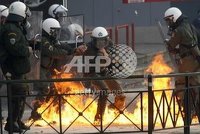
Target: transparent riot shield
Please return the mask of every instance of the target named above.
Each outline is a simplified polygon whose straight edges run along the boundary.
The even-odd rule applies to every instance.
[[[77,47],[78,43],[80,43],[84,42],[84,29],[83,31],[84,27],[83,25],[84,23],[84,16],[82,15],[75,15],[73,16],[69,16],[61,18],[60,19],[59,21],[61,25],[61,32],[60,39],[58,39],[62,42],[60,43],[64,42],[65,44],[65,42],[69,44],[74,45],[74,47]]]
[[[32,8],[37,7],[45,3],[47,0],[24,0],[24,3],[30,7]]]
[[[30,27],[27,31],[27,38],[32,45],[33,53],[30,57],[31,65],[31,70],[27,75],[28,79],[39,79],[40,77],[40,50],[35,48],[39,48],[39,42],[41,42],[42,30],[42,26],[43,12],[39,11],[31,11],[32,15],[28,18],[28,22],[29,22],[31,26]]]

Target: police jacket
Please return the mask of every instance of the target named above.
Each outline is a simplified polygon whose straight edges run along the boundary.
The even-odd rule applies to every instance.
[[[87,49],[84,53],[84,56],[93,56],[95,57],[88,62],[91,64],[97,65],[96,61],[95,61],[97,56],[105,56],[95,47],[95,43],[96,42],[92,41],[88,43],[87,44]],[[103,76],[104,76],[106,72],[105,71],[105,67],[101,67],[100,70],[100,72],[96,72],[96,71],[95,67],[89,67],[89,72],[85,72],[84,75],[85,77],[89,76],[90,77],[93,75],[97,74]],[[105,49],[107,50],[107,48],[113,45],[113,44],[110,40],[108,45]],[[103,62],[105,61],[100,61],[100,63]],[[85,61],[85,58],[84,59]]]
[[[3,65],[2,64],[2,69],[4,73],[9,72],[12,74],[18,75],[25,74],[29,72],[31,67],[30,66],[29,56],[30,56],[29,48],[28,47],[29,45],[22,27],[20,26],[18,22],[6,22],[4,26],[4,32],[2,36],[2,41],[4,46],[7,51],[8,55],[7,59]]]
[[[196,27],[194,28],[197,28],[197,31],[198,29],[200,33],[200,15],[197,15],[199,16],[195,19],[194,20],[192,24]]]
[[[177,21],[173,28],[173,29],[172,33],[171,38],[168,43],[172,49],[175,49],[179,44],[179,51],[180,57],[184,58],[183,57],[191,54],[191,51],[190,51],[193,46],[197,45],[198,41],[197,36],[193,29],[191,24],[188,21],[186,17],[182,16],[177,20]]]
[[[59,60],[63,60],[68,56],[69,52],[61,47],[57,45],[57,40],[53,39],[50,38],[47,34],[43,34],[42,40],[41,43],[41,67],[48,69],[53,68],[54,68],[54,62],[59,59]]]

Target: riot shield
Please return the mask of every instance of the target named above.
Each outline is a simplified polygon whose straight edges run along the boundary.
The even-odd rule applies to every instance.
[[[35,49],[40,47],[37,46],[39,41],[40,42],[41,42],[42,30],[42,26],[43,12],[39,11],[31,11],[32,15],[28,18],[28,22],[32,25],[31,26],[27,31],[27,39],[31,42],[33,51],[33,53],[30,57],[31,65],[31,70],[27,75],[28,79],[39,79],[40,77],[40,50]]]
[[[62,42],[66,43],[65,42],[71,45],[74,45],[74,47],[77,47],[78,43],[80,43],[84,42],[84,30],[83,32],[84,26],[83,27],[84,21],[84,16],[82,15],[73,15],[75,16],[70,16],[64,17],[59,20],[61,25],[61,32],[60,39],[59,39],[62,44]]]
[[[24,0],[24,3],[27,3],[25,4],[32,8],[37,7],[41,5],[47,1],[48,0]]]

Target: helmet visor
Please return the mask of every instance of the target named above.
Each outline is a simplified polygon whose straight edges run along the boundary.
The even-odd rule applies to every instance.
[[[53,14],[57,17],[59,18],[60,17],[66,17],[67,16],[68,8],[67,10],[64,6],[60,5],[58,7],[53,10]]]
[[[169,17],[164,19],[166,20],[165,21],[167,26],[172,26],[174,24],[173,19],[174,18]]]
[[[31,16],[31,12],[27,6],[26,10],[25,15],[26,13],[26,17],[30,17]]]

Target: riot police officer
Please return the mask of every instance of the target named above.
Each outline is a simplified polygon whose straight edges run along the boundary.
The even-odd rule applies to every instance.
[[[48,18],[43,21],[42,27],[43,33],[42,32],[41,51],[41,62],[40,75],[40,79],[51,79],[55,72],[54,73],[55,66],[54,64],[56,60],[63,60],[67,58],[68,56],[72,54],[72,52],[71,50],[67,51],[67,50],[62,48],[59,41],[57,40],[60,32],[60,28],[61,28],[60,24],[56,19],[52,18]],[[35,83],[34,85],[34,89],[38,91],[38,95],[51,95],[56,94],[56,91],[54,87],[53,83]],[[37,120],[41,118],[40,117],[42,116],[37,113],[37,109],[46,101],[48,101],[48,97],[44,96],[39,96],[34,100],[36,100],[34,104],[34,108],[31,113],[31,115],[29,119]]]
[[[175,7],[171,7],[165,11],[164,18],[171,32],[170,36],[171,36],[169,40],[166,41],[170,53],[178,55],[179,59],[176,59],[177,66],[178,72],[182,73],[189,72],[194,72],[199,70],[199,59],[200,53],[197,43],[198,45],[197,35],[193,27],[189,22],[187,18],[187,17],[182,14],[181,10]],[[181,105],[183,105],[184,93],[183,88],[184,90],[185,84],[185,78],[183,77],[177,77],[176,80],[176,95],[180,98],[179,100]],[[189,85],[197,85],[199,82],[198,77],[194,76],[192,76],[189,81]],[[199,98],[195,95],[199,95],[198,94],[197,90],[193,89],[191,89],[191,93],[193,94],[193,100],[198,101],[195,99]]]
[[[68,9],[62,5],[58,4],[54,4],[50,6],[48,10],[48,14],[52,17],[59,21],[60,23],[61,20],[60,19],[64,18],[62,17],[67,17],[67,15]]]
[[[41,58],[40,75],[40,79],[51,79],[54,72],[54,69],[53,64],[56,59],[65,59],[65,57],[69,54],[68,51],[65,50],[56,46],[60,45],[57,43],[59,43],[57,39],[59,35],[60,29],[60,23],[56,20],[52,18],[47,18],[49,19],[45,19],[42,24],[42,32],[41,51]],[[47,95],[51,93],[52,94],[54,94],[53,84],[54,83],[35,83],[34,85],[34,89],[38,91],[38,95]],[[37,110],[41,105],[41,104],[45,102],[47,97],[45,96],[37,96],[35,99],[33,106],[34,108],[31,113],[30,119],[36,120],[40,118],[40,116],[37,112]]]
[[[108,90],[112,91],[115,95],[115,100],[114,105],[112,104],[108,107],[112,108],[116,108],[122,111],[125,106],[125,97],[122,92],[122,88],[118,82],[119,81],[113,80],[96,80],[91,82],[89,86],[87,82],[85,87],[90,88],[91,86],[94,87],[98,92],[98,90],[101,91],[99,95],[97,110],[94,121],[95,125],[98,125],[100,122],[100,120],[103,116],[106,106],[108,94],[107,95]],[[85,51],[83,55],[86,56],[96,56],[94,57],[101,56],[109,56],[107,52],[107,48],[110,46],[114,45],[110,39],[109,39],[107,30],[103,27],[97,27],[93,29],[91,37],[91,41],[88,43],[87,44],[87,50]],[[101,72],[96,72],[95,68],[90,67],[92,68],[89,69],[89,73],[85,73],[84,76],[85,77],[99,77],[104,76],[106,75],[105,68],[101,68],[100,71]],[[91,60],[92,65],[94,62],[95,64],[95,59],[93,60]]]
[[[26,33],[27,19],[31,14],[30,10],[29,9],[24,3],[17,1],[18,2],[13,2],[9,7],[9,14],[7,18],[5,25],[4,23],[4,28],[2,36],[2,43],[7,51],[8,54],[7,59],[2,65],[2,70],[5,75],[7,74],[11,74],[11,79],[14,80],[24,80],[25,78],[25,74],[29,72],[30,70],[30,65],[29,56],[32,52],[32,48],[30,47],[29,46],[28,42],[25,37]],[[12,83],[11,85],[10,83],[12,98],[12,107],[13,111],[9,111],[12,115],[12,120],[8,115],[6,126],[5,124],[5,129],[6,131],[10,131],[9,124],[13,124],[12,125],[13,132],[21,132],[23,128],[24,129],[26,130],[30,129],[22,122],[23,111],[24,112],[26,95],[28,91],[28,85],[24,83]],[[11,120],[14,122],[9,122]]]
[[[62,5],[58,4],[54,4],[49,7],[48,12],[49,16],[50,16],[56,19],[60,23],[61,27],[61,35],[59,38],[60,43],[60,47],[61,47],[66,50],[71,52],[72,53],[78,50],[84,51],[86,47],[83,42],[83,36],[84,34],[82,26],[76,23],[66,21],[64,21],[68,19],[67,18],[68,9]],[[59,60],[55,60],[54,65],[57,70],[60,70],[63,66],[71,61],[71,60],[73,56],[72,55],[67,57],[66,58],[66,59]],[[73,72],[75,77],[78,74],[74,71],[71,71],[71,73]],[[69,22],[69,26],[68,24]]]
[[[9,12],[8,13],[8,8],[6,6],[2,5],[0,5],[0,25],[3,24],[4,24]]]

